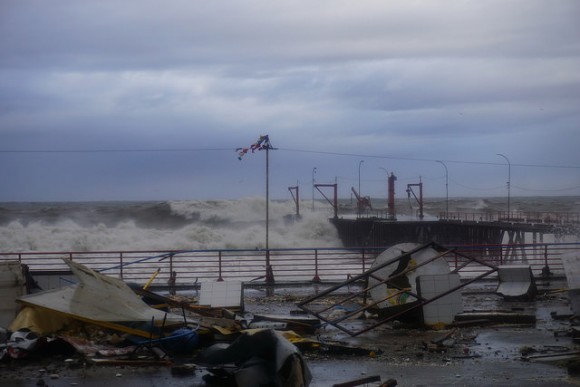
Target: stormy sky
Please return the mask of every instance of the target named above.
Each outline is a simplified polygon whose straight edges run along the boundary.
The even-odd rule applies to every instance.
[[[407,184],[423,183],[425,197],[445,197],[447,184],[449,196],[506,196],[508,180],[512,196],[580,195],[580,1],[570,0],[278,1],[255,0],[221,1],[178,0],[160,1],[1,0],[0,9],[0,201],[227,199],[265,195],[266,152],[249,153],[239,161],[235,149],[249,146],[266,133],[276,149],[268,152],[270,197],[289,200],[288,187],[298,185],[303,199],[312,196],[312,180],[320,184],[338,184],[339,196],[350,197],[351,186],[374,198],[387,197],[386,178],[392,171],[397,177],[396,196],[405,196]]]

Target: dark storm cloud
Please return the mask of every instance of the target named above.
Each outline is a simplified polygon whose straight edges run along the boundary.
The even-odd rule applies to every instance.
[[[156,182],[150,198],[232,196],[262,194],[261,157],[239,163],[233,149],[251,144],[261,134],[268,133],[279,150],[273,158],[279,195],[284,196],[287,183],[308,184],[313,166],[319,167],[319,179],[340,180],[346,188],[356,179],[358,160],[366,156],[365,168],[367,183],[382,185],[385,164],[409,179],[431,176],[441,196],[441,165],[432,160],[448,160],[456,195],[477,195],[482,192],[467,187],[475,175],[480,186],[501,187],[489,193],[502,196],[504,160],[495,154],[507,154],[514,165],[514,175],[530,185],[522,194],[532,194],[541,173],[548,174],[553,188],[576,187],[563,193],[578,194],[580,179],[578,169],[531,169],[520,165],[534,164],[580,166],[575,144],[580,144],[580,82],[579,3],[574,0],[546,1],[371,1],[360,3],[341,1],[216,1],[48,1],[4,1],[0,6],[0,136],[3,150],[221,149],[214,152],[144,153],[34,156],[26,153],[3,154],[2,175],[38,188],[52,178],[61,183],[51,189],[50,197],[107,197],[147,198],[147,182]],[[12,188],[4,199],[17,200],[22,193],[43,201],[41,190]],[[60,172],[64,170],[86,184],[82,189],[68,190]],[[233,183],[237,187],[224,192],[221,182]],[[231,147],[234,158],[222,152]]]

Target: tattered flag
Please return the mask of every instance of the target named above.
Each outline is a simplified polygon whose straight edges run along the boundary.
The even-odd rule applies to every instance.
[[[237,147],[236,152],[238,152],[238,159],[241,160],[243,156],[251,150],[253,154],[256,150],[274,149],[273,148],[270,142],[269,137],[268,135],[261,135],[258,140],[249,147],[238,148]]]

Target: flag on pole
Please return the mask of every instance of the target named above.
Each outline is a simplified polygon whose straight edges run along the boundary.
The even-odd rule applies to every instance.
[[[269,137],[268,135],[261,135],[258,140],[249,147],[237,148],[236,151],[238,154],[238,159],[241,160],[243,159],[241,158],[251,150],[253,154],[256,150],[274,149],[273,148],[270,142]]]

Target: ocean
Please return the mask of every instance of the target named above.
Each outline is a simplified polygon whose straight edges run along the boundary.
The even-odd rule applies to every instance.
[[[0,252],[37,252],[100,251],[230,249],[260,249],[265,247],[265,230],[266,204],[264,198],[256,197],[236,200],[203,200],[140,202],[123,201],[115,202],[46,202],[24,203],[10,202],[0,203]],[[300,221],[291,221],[292,215],[296,213],[295,201],[291,200],[271,200],[269,206],[269,248],[326,248],[343,247],[335,229],[329,221],[333,214],[330,204],[323,200],[303,200],[300,204]],[[424,220],[434,220],[449,207],[450,212],[489,214],[507,210],[507,198],[448,198],[424,199]],[[580,213],[580,197],[511,197],[510,207],[511,211],[547,213]],[[414,198],[398,198],[394,204],[398,221],[417,220],[418,205]],[[351,198],[339,202],[339,217],[355,217],[355,206]],[[375,199],[366,215],[385,214],[387,205],[385,199]],[[580,241],[576,235],[571,241]]]

